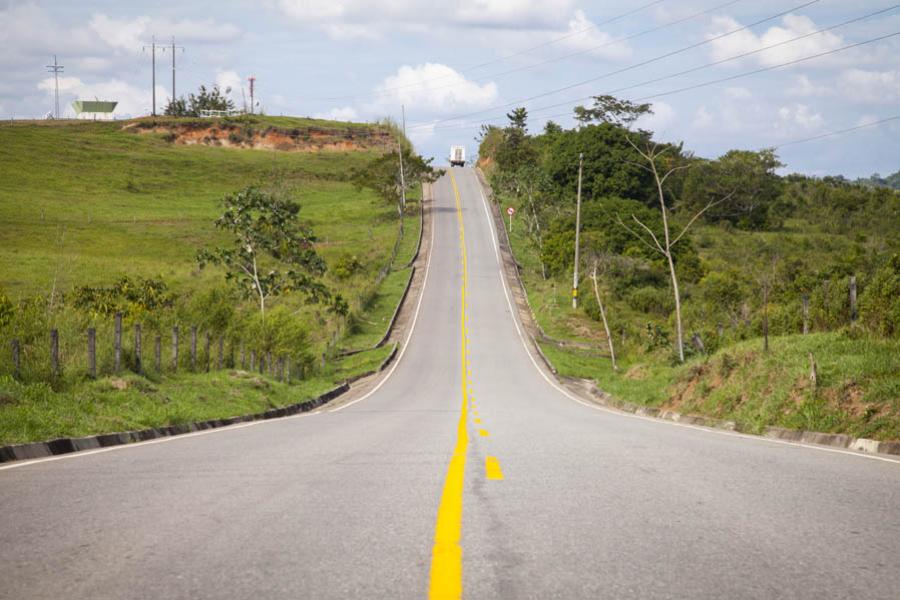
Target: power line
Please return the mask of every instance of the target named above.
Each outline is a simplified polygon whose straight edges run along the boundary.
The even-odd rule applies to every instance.
[[[53,65],[46,65],[47,71],[54,74],[55,84],[55,117],[58,121],[60,117],[59,94],[59,88],[58,79],[59,73],[63,72],[64,66],[58,64],[57,56],[53,54]]]
[[[591,83],[645,66],[708,44],[786,15],[819,2],[821,0],[810,0],[802,4],[724,33],[661,55],[585,80],[571,84],[519,100],[464,114],[439,120],[434,122],[411,125],[412,128],[422,125],[427,127],[439,123],[456,120],[522,104],[521,103],[552,95]]]
[[[531,47],[474,65],[457,70],[456,73],[466,73],[494,64],[505,61],[560,42],[581,34],[615,22],[643,11],[667,0],[654,0],[654,1],[587,27],[564,35]],[[410,84],[383,89],[373,95],[380,95],[390,92],[425,85],[431,82],[446,79],[454,75],[448,74]],[[348,95],[317,98],[321,100],[349,100],[369,97],[374,94]]]
[[[787,146],[804,143],[851,132],[858,130],[875,126],[896,120],[900,120],[900,115],[888,117],[875,121],[869,122],[856,126],[840,130],[833,131],[809,137],[787,142],[770,147],[774,149],[779,149]]]
[[[604,94],[613,95],[625,91],[674,78],[716,66],[763,52],[801,40],[809,37],[830,31],[892,11],[897,9],[900,5],[896,5],[860,16],[789,39],[746,52],[667,75],[647,80],[634,84],[602,92]],[[594,95],[569,100],[532,109],[528,112],[532,114],[538,112],[568,105],[574,102],[585,101],[602,94],[593,94]],[[497,119],[503,118],[498,116]]]
[[[847,45],[841,47],[781,63],[730,76],[715,79],[684,87],[648,95],[630,99],[635,102],[652,99],[710,86],[716,84],[735,80],[797,64],[881,41],[900,35],[900,31],[895,32]],[[478,123],[473,123],[444,127],[437,127],[433,128],[440,130],[469,128]],[[571,115],[571,111],[552,115],[544,117],[549,119]],[[495,121],[504,118],[498,116],[488,121]]]
[[[616,38],[601,44],[527,65],[522,66],[473,79],[472,82],[477,83],[489,81],[512,74],[533,69],[553,63],[593,52],[663,30],[668,28],[697,18],[746,0],[730,0],[713,7],[669,22],[664,24],[629,35]],[[449,75],[402,86],[403,88],[424,86],[430,81],[449,77],[453,75]],[[429,91],[459,87],[460,83],[456,82],[439,86],[430,87]],[[401,88],[388,88],[376,92],[373,96],[382,95],[392,90],[396,90]]]

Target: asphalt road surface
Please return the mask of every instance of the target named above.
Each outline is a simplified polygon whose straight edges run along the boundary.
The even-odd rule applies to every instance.
[[[502,598],[900,598],[900,464],[841,452],[798,446],[618,414],[581,404],[555,387],[538,368],[522,343],[500,274],[494,236],[473,171],[455,168],[435,185],[434,240],[421,304],[408,346],[390,376],[367,398],[317,413],[0,469],[0,598],[422,598],[429,597]]]

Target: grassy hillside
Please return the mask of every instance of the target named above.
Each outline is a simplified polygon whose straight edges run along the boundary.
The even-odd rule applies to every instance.
[[[153,131],[142,130],[133,122],[17,122],[0,124],[0,288],[9,299],[14,319],[0,328],[0,443],[91,433],[118,428],[233,415],[314,396],[346,378],[379,365],[391,349],[383,348],[340,360],[332,356],[344,336],[353,341],[380,338],[401,292],[409,270],[390,271],[382,284],[381,277],[398,242],[398,268],[410,259],[419,228],[418,205],[413,193],[400,241],[396,209],[367,189],[359,189],[349,182],[349,173],[381,155],[378,145],[353,140],[370,132],[392,135],[386,128],[283,117],[256,117],[238,122],[244,131],[328,131],[341,141],[340,150],[310,143],[300,133],[291,152],[178,142],[163,127],[181,127],[189,120],[155,119]],[[201,326],[200,361],[204,365],[203,327],[214,327],[213,336],[225,336],[228,358],[237,362],[237,338],[246,327],[233,319],[254,313],[254,307],[235,296],[218,268],[197,269],[196,251],[224,240],[212,225],[221,212],[221,198],[251,184],[289,198],[302,205],[300,216],[319,238],[315,248],[329,266],[323,282],[349,301],[351,318],[339,318],[290,294],[272,303],[273,314],[292,323],[291,335],[303,357],[305,377],[288,386],[262,374],[250,378],[225,371],[208,375],[186,373],[189,326]],[[109,286],[121,276],[161,280],[175,298],[175,306],[163,313],[125,319],[124,373],[111,373],[112,319],[74,312],[67,298],[76,286]],[[179,373],[155,373],[148,366],[146,376],[124,375],[131,363],[131,327],[142,320],[145,328],[144,363],[151,365],[153,335],[165,336],[163,364],[169,365],[169,327],[180,324],[183,334]],[[99,380],[86,380],[84,330],[89,326],[97,327]],[[59,328],[63,377],[49,379],[49,327]],[[21,380],[13,380],[9,342],[13,336],[23,341]],[[256,333],[278,338],[279,331]]]

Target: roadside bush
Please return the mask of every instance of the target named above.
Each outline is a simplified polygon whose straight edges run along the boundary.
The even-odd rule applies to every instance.
[[[665,317],[669,315],[674,309],[674,299],[671,293],[667,290],[662,288],[648,287],[642,287],[633,290],[629,293],[626,299],[627,303],[634,309],[647,314],[653,314]]]
[[[345,253],[338,258],[335,263],[330,269],[333,275],[339,279],[347,279],[363,269],[363,265],[357,256],[348,254]]]
[[[878,269],[860,297],[860,319],[870,330],[880,335],[888,337],[900,337],[900,255],[894,254]]]

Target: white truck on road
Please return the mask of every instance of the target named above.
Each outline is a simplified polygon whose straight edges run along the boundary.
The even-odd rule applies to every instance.
[[[450,150],[450,154],[449,161],[451,166],[460,166],[460,167],[465,165],[465,146],[451,146]]]

